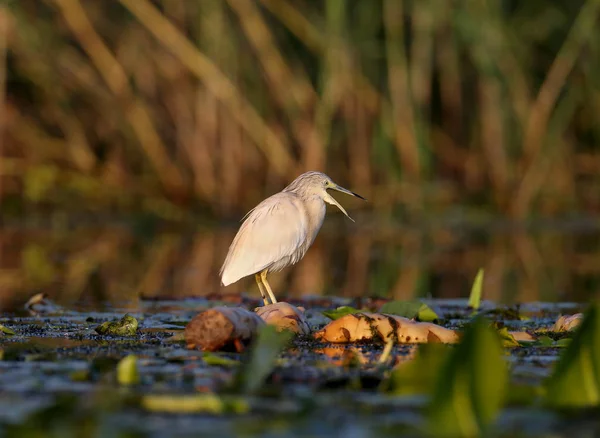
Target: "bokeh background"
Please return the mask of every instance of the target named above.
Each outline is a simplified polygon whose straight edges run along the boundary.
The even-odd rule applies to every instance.
[[[336,194],[356,220],[353,224],[331,209],[321,233],[301,264],[272,277],[279,296],[317,294],[406,298],[425,296],[449,298],[466,296],[478,268],[486,268],[485,297],[496,301],[587,300],[598,293],[600,277],[600,31],[600,1],[479,0],[4,0],[0,6],[0,185],[2,226],[0,233],[0,308],[19,305],[35,292],[47,292],[60,303],[117,303],[145,298],[176,298],[244,291],[257,294],[252,277],[226,289],[219,285],[218,270],[241,217],[261,199],[279,190],[305,170],[323,170],[337,182],[369,198],[368,204]]]

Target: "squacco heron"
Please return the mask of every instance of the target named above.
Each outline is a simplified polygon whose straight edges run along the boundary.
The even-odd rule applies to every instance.
[[[346,211],[326,190],[331,189],[364,199],[363,197],[334,183],[330,177],[321,172],[311,171],[299,176],[281,192],[275,194],[264,200],[248,213],[232,243],[220,272],[222,285],[226,286],[254,273],[264,304],[277,303],[277,301],[267,280],[268,273],[279,271],[300,261],[313,242],[323,223],[326,210],[325,202],[337,206],[346,216],[352,220]]]

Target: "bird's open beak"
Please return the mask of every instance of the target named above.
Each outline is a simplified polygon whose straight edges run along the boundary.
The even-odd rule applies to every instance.
[[[333,189],[341,192],[350,195],[354,196],[366,201],[367,200],[363,197],[355,193],[336,184],[334,187],[330,187]]]
[[[324,200],[327,202],[338,207],[348,218],[354,222],[354,220],[350,217],[346,211],[331,195],[327,194],[329,196]],[[329,187],[330,188],[337,191],[351,195],[357,197],[366,201],[367,200],[363,197],[355,193],[336,184],[335,186]]]

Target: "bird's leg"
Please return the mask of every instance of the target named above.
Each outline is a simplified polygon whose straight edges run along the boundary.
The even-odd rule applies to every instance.
[[[267,280],[267,270],[263,270],[260,275],[262,282],[266,289],[268,293],[271,300],[271,304],[273,304],[277,303],[277,300],[273,293],[271,288]]]
[[[265,294],[265,291],[264,286],[261,279],[261,275],[258,273],[256,274],[255,275],[255,279],[262,297],[264,306],[269,304]]]

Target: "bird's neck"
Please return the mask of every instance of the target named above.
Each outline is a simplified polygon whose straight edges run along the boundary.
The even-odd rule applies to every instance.
[[[311,225],[310,229],[314,230],[316,236],[323,222],[326,210],[326,206],[324,200],[319,196],[315,195],[305,199],[304,205],[309,222]]]

